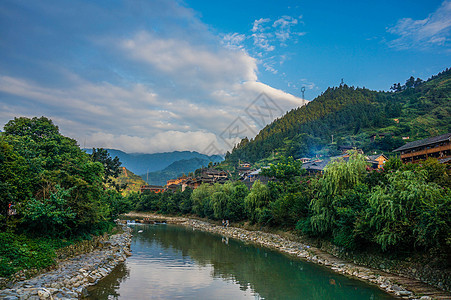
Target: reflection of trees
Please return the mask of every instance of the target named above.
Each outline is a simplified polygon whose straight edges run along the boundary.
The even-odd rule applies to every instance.
[[[184,257],[188,256],[202,266],[210,264],[214,267],[213,276],[233,281],[239,284],[242,290],[250,288],[258,293],[262,298],[273,299],[369,299],[374,295],[378,300],[387,296],[375,288],[371,289],[359,282],[332,273],[324,268],[311,264],[295,260],[288,259],[281,254],[264,248],[246,245],[241,242],[231,239],[226,245],[220,236],[198,231],[189,232],[193,230],[189,228],[170,226],[151,226],[143,228],[144,232],[135,237],[140,244],[156,243],[159,247],[179,253]]]
[[[125,263],[121,263],[116,266],[110,274],[101,280],[94,286],[88,287],[88,295],[87,299],[97,300],[104,299],[118,299],[120,295],[116,292],[119,288],[119,285],[123,282],[128,278],[130,274],[130,270],[127,268]]]

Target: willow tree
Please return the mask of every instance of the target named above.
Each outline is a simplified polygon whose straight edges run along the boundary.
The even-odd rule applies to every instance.
[[[318,233],[323,234],[332,230],[336,219],[337,207],[341,205],[337,201],[342,199],[343,194],[347,191],[351,190],[361,183],[366,173],[367,163],[364,156],[352,150],[348,162],[341,158],[332,161],[326,166],[324,176],[318,182],[316,197],[312,198],[311,205],[312,214],[311,219],[311,224],[314,230]]]
[[[374,241],[382,246],[383,251],[392,246],[407,248],[418,246],[426,248],[432,247],[445,248],[451,249],[451,221],[449,217],[451,213],[451,200],[449,188],[440,187],[437,183],[427,181],[427,172],[423,170],[403,170],[388,174],[389,185],[377,186],[373,191],[369,200],[370,209],[366,217],[372,229]]]
[[[268,187],[257,180],[253,185],[250,193],[246,196],[245,201],[245,207],[249,217],[250,221],[255,223],[263,220],[265,215],[269,210],[268,206],[270,201],[270,192]]]

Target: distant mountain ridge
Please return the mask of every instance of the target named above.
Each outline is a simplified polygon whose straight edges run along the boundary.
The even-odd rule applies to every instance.
[[[211,160],[204,159],[195,157],[194,158],[183,160],[181,160],[174,162],[163,170],[141,175],[141,176],[145,182],[148,176],[148,183],[156,185],[165,185],[168,179],[174,179],[184,174],[187,175],[191,172],[194,172],[195,170],[208,165]]]
[[[165,169],[167,167],[173,163],[182,160],[188,160],[193,158],[197,158],[209,162],[219,162],[223,160],[222,156],[216,155],[210,156],[193,151],[177,151],[151,154],[137,153],[127,153],[120,150],[112,149],[106,149],[112,158],[113,157],[118,156],[124,167],[136,174],[144,174],[148,172],[153,172]],[[88,154],[92,154],[92,149],[84,149]]]

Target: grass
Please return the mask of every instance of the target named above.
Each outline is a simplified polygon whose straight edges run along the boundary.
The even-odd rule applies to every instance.
[[[0,232],[0,277],[10,278],[19,271],[23,271],[24,275],[27,277],[33,276],[43,270],[56,265],[56,251],[64,247],[74,244],[83,240],[91,240],[94,235],[101,235],[106,232],[113,234],[121,232],[112,222],[105,222],[93,230],[90,234],[86,233],[79,236],[75,236],[65,239],[50,236],[40,237],[35,237],[24,234],[19,234],[12,232]]]

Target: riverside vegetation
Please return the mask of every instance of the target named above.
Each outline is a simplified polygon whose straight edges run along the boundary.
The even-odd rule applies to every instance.
[[[430,158],[422,164],[402,164],[399,159],[393,158],[386,162],[384,170],[379,171],[369,170],[363,155],[353,152],[348,161],[340,160],[332,161],[326,168],[324,176],[309,176],[303,173],[300,162],[291,158],[282,158],[280,162],[263,171],[265,175],[274,179],[265,185],[256,180],[250,192],[242,182],[230,182],[212,185],[203,184],[193,191],[188,189],[175,192],[131,194],[129,200],[136,211],[150,211],[166,214],[189,214],[214,220],[226,219],[235,222],[246,222],[262,227],[284,229],[325,242],[329,242],[347,251],[378,253],[383,256],[396,257],[406,257],[418,254],[424,255],[440,269],[449,269],[451,249],[451,206],[450,177],[445,166]],[[449,278],[444,278],[436,284],[449,290]]]
[[[41,270],[56,265],[57,250],[81,240],[90,239],[95,235],[99,235],[112,229],[114,225],[113,219],[130,208],[127,202],[118,191],[120,187],[111,179],[118,174],[120,163],[117,159],[113,159],[102,149],[95,149],[93,154],[89,155],[80,149],[75,140],[61,135],[57,126],[50,120],[44,117],[38,118],[16,118],[8,122],[4,127],[4,132],[0,134],[0,241],[0,276],[7,279],[16,274],[20,274],[18,279],[22,280],[29,276],[37,274]]]
[[[403,165],[399,159],[391,158],[380,172],[367,169],[364,157],[354,152],[348,161],[332,161],[323,176],[308,176],[302,172],[300,162],[292,158],[311,154],[315,152],[334,155],[340,145],[359,146],[365,150],[391,150],[403,142],[397,137],[405,135],[420,138],[449,131],[451,71],[447,70],[427,81],[407,81],[405,86],[396,85],[394,93],[378,92],[344,86],[330,89],[306,106],[296,109],[269,125],[253,140],[243,139],[217,168],[229,169],[241,159],[257,164],[272,163],[269,169],[264,170],[265,175],[274,179],[265,185],[257,180],[250,191],[239,181],[213,185],[202,185],[194,191],[190,190],[159,193],[131,193],[124,197],[118,191],[121,187],[113,180],[120,163],[107,155],[103,149],[97,149],[93,156],[81,151],[75,140],[62,136],[57,127],[47,118],[17,118],[7,123],[0,137],[0,240],[4,246],[0,250],[0,277],[8,277],[21,270],[27,270],[31,273],[55,264],[55,249],[106,231],[113,226],[111,220],[116,216],[131,209],[169,214],[186,214],[216,220],[226,219],[231,221],[292,231],[323,243],[331,243],[347,252],[371,253],[376,252],[383,256],[407,257],[418,254],[424,255],[436,267],[449,270],[451,258],[451,214],[450,175],[445,166],[432,159],[420,164]],[[386,131],[395,135],[366,143],[370,133]],[[443,278],[437,285],[449,290],[451,278]],[[15,204],[16,215],[8,215],[9,203]],[[335,134],[335,143],[327,142],[331,134]]]

